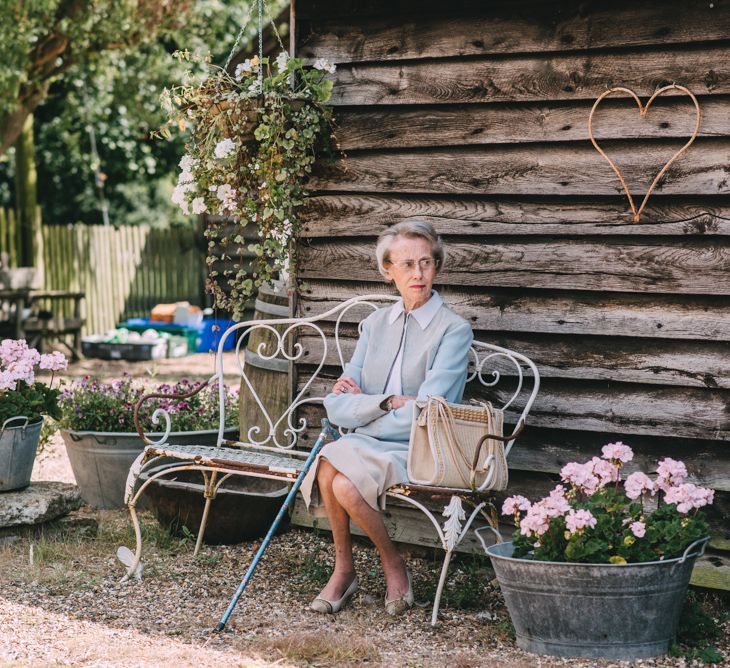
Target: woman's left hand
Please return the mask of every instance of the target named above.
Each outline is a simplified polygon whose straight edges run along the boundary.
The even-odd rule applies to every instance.
[[[334,394],[361,394],[362,390],[352,378],[348,377],[340,377],[334,385],[333,390]]]
[[[392,409],[397,409],[402,407],[409,401],[414,400],[417,398],[414,396],[398,395],[394,395],[391,399],[391,403]]]

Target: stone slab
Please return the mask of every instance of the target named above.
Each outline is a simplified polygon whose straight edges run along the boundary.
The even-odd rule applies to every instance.
[[[48,481],[31,482],[29,487],[22,490],[5,492],[0,493],[0,528],[4,528],[25,525],[35,525],[51,521],[63,516],[74,510],[78,509],[83,503],[77,487],[72,484]]]

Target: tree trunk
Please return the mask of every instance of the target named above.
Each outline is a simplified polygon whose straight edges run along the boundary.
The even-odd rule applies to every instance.
[[[20,247],[19,252],[19,265],[24,266],[33,266],[42,267],[40,218],[37,199],[37,176],[34,151],[33,130],[33,117],[31,113],[23,124],[22,132],[15,144],[15,166],[16,206],[18,218]]]

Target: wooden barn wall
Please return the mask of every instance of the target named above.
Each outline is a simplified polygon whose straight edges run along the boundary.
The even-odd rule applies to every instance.
[[[296,54],[308,58],[326,57],[337,64],[332,102],[336,106],[337,137],[347,158],[316,173],[299,250],[300,314],[312,315],[360,293],[387,291],[378,274],[373,254],[375,236],[389,225],[416,216],[430,220],[448,243],[449,262],[436,284],[449,304],[474,325],[475,337],[522,350],[538,364],[544,381],[525,435],[513,452],[514,487],[533,492],[547,484],[539,474],[554,473],[566,462],[595,455],[604,443],[619,439],[635,447],[639,466],[665,455],[686,460],[693,480],[718,489],[718,510],[726,514],[730,495],[730,62],[730,2],[692,3],[676,0],[637,2],[476,2],[296,0]],[[675,81],[696,93],[703,114],[696,144],[674,163],[652,197],[640,223],[634,224],[615,175],[588,141],[587,120],[594,99],[610,85],[629,86],[645,99],[658,87]],[[609,99],[596,114],[596,136],[622,169],[639,202],[654,175],[690,135],[695,118],[690,100],[674,92],[657,100],[644,120],[627,101]]]

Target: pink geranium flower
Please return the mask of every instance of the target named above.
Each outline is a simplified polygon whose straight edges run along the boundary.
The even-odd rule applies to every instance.
[[[528,511],[532,505],[529,500],[523,496],[519,495],[515,495],[507,498],[504,502],[502,508],[502,514],[507,515],[513,515],[521,511]]]
[[[571,534],[581,531],[587,527],[592,528],[596,526],[597,521],[590,511],[582,509],[576,511],[572,511],[565,517],[566,527]]]
[[[593,474],[593,466],[591,462],[584,464],[580,464],[572,462],[563,467],[560,472],[562,480],[570,483],[575,487],[583,491],[589,495],[596,491],[600,485],[600,479]]]
[[[610,483],[619,480],[619,468],[612,463],[603,459],[594,456],[591,461],[592,468],[592,472],[599,479],[598,488],[603,487]]]
[[[659,462],[657,469],[658,478],[657,479],[657,486],[666,492],[669,487],[683,483],[687,476],[687,469],[683,462],[677,461],[667,457]]]
[[[664,499],[666,503],[677,504],[677,511],[684,514],[695,508],[699,508],[712,503],[714,499],[714,490],[700,487],[690,483],[686,483],[675,487],[671,487],[666,491]]]
[[[647,475],[642,472],[635,472],[628,476],[624,484],[625,491],[628,498],[633,500],[639,498],[643,493],[648,492],[652,495],[656,492],[656,484]]]
[[[645,523],[639,521],[635,521],[630,525],[630,529],[634,536],[638,538],[644,537],[646,529]]]
[[[620,462],[622,464],[632,460],[634,455],[632,449],[628,446],[619,441],[619,442],[612,443],[605,445],[602,449],[602,455],[604,459],[612,461],[616,463]]]
[[[66,369],[68,366],[68,361],[62,353],[56,351],[52,353],[40,355],[40,359],[39,364],[40,368],[54,371]]]

